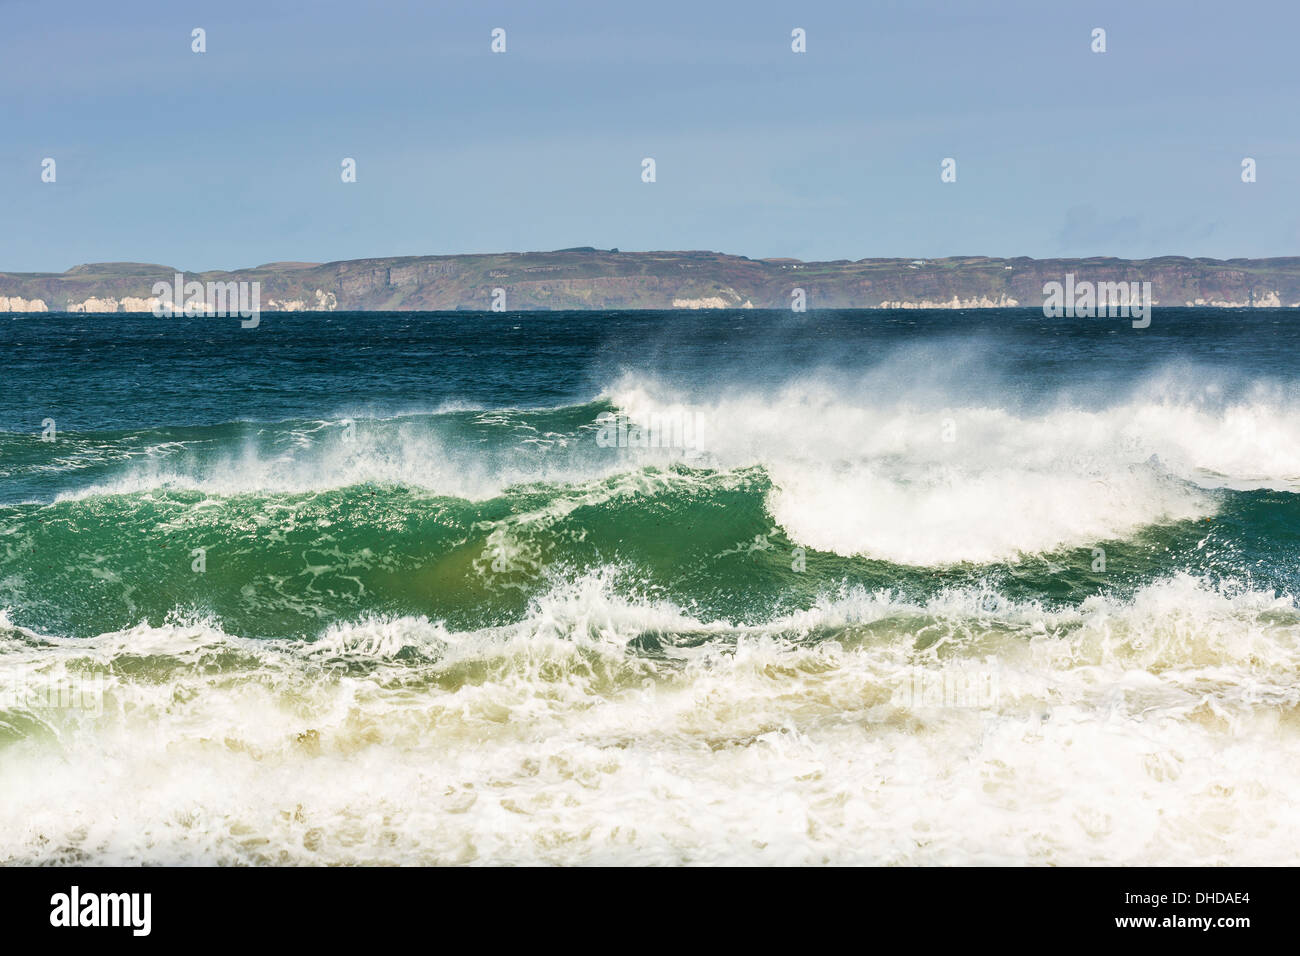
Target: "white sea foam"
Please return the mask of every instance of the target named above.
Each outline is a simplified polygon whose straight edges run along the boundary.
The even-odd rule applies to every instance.
[[[1300,614],[1289,598],[1178,576],[1150,585],[1130,600],[1101,596],[1061,611],[1001,599],[992,612],[986,594],[952,590],[921,604],[856,589],[828,595],[817,606],[759,627],[700,621],[671,604],[619,598],[610,570],[553,588],[518,625],[459,633],[422,618],[381,618],[333,626],[316,642],[259,642],[230,637],[209,621],[143,626],[83,641],[46,638],[0,623],[5,672],[32,680],[105,673],[103,711],[0,709],[0,860],[22,862],[834,863],[1291,864],[1300,834]],[[994,695],[975,700],[909,694],[925,677],[962,670],[993,678]],[[638,647],[649,635],[678,635],[654,654]]]
[[[759,394],[739,389],[702,399],[631,377],[612,392],[612,399],[634,419],[689,417],[703,422],[701,443],[707,461],[725,468],[762,464],[776,485],[767,504],[774,518],[796,542],[816,549],[924,566],[966,561],[986,562],[1070,547],[1090,547],[1128,536],[1148,525],[1213,515],[1217,503],[1211,490],[1218,487],[1300,489],[1300,409],[1278,395],[1256,396],[1227,404],[1171,395],[1154,385],[1107,407],[1083,407],[1058,401],[1046,410],[1017,411],[976,406],[925,405],[815,382]]]
[[[531,482],[567,483],[617,471],[619,464],[611,459],[596,467],[594,439],[576,446],[576,436],[541,433],[518,413],[482,412],[477,415],[480,425],[501,427],[506,434],[470,441],[447,434],[445,412],[370,421],[348,419],[299,425],[268,425],[256,440],[249,436],[237,448],[191,448],[194,454],[166,455],[130,465],[118,476],[61,494],[58,500],[78,500],[100,495],[121,495],[160,490],[197,491],[212,495],[304,493],[372,483],[403,486],[476,501],[495,497],[510,487]],[[553,446],[558,446],[556,454],[546,453]],[[570,455],[563,446],[575,445]]]

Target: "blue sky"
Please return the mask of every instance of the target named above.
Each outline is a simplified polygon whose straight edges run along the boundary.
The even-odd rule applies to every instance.
[[[1292,0],[1069,2],[1039,0],[652,2],[337,2],[0,2],[0,271],[61,271],[82,261],[154,261],[191,271],[268,262],[564,248],[697,249],[809,259],[962,255],[1271,256],[1300,255],[1300,5]],[[1242,184],[1239,164],[1248,155],[1258,162],[1258,182]],[[489,52],[493,27],[507,29],[507,53]],[[357,159],[357,183],[340,182],[342,158]],[[944,157],[957,159],[957,183],[939,182]],[[807,30],[807,54],[789,50],[793,27]],[[207,53],[190,52],[192,28],[207,30]],[[1107,29],[1107,53],[1090,51],[1092,28]],[[57,183],[40,182],[44,157],[57,161]],[[657,162],[657,183],[641,182],[641,159]]]

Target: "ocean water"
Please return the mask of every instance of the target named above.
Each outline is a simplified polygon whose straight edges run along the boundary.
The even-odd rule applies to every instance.
[[[229,319],[54,315],[0,318],[0,861],[17,863],[1294,864],[1300,818],[1300,322],[1290,310],[1157,310],[1149,330],[1115,319],[1050,319],[1029,310],[946,311],[265,315],[255,331]]]

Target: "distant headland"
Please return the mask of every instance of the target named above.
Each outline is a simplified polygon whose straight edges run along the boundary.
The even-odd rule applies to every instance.
[[[1222,260],[1171,256],[1140,260],[1109,258],[1057,259],[958,257],[931,259],[871,259],[806,262],[793,259],[757,259],[706,251],[626,252],[585,247],[543,252],[376,258],[323,263],[277,262],[235,271],[186,272],[186,277],[205,282],[260,282],[262,308],[268,311],[423,310],[575,310],[768,308],[787,309],[801,294],[808,308],[981,308],[1043,305],[1045,284],[1071,274],[1083,281],[1152,283],[1153,301],[1161,306],[1300,307],[1300,257]],[[148,312],[157,301],[152,290],[182,271],[170,266],[120,262],[80,265],[61,273],[0,273],[0,312]]]

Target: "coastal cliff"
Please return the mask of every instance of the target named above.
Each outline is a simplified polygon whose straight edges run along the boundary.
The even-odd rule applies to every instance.
[[[1107,258],[1053,259],[965,257],[808,262],[791,259],[754,259],[706,251],[630,252],[581,248],[549,252],[382,258],[323,263],[279,262],[228,272],[185,272],[185,279],[204,282],[260,281],[262,308],[268,311],[403,310],[488,310],[496,290],[504,290],[505,307],[510,310],[789,308],[796,289],[802,289],[808,308],[932,308],[1041,307],[1044,283],[1069,275],[1096,282],[1151,281],[1154,304],[1165,306],[1300,307],[1300,257],[1221,260],[1170,256],[1143,260]],[[152,310],[154,283],[172,283],[178,268],[129,262],[78,265],[62,273],[0,273],[0,312],[139,312]]]

